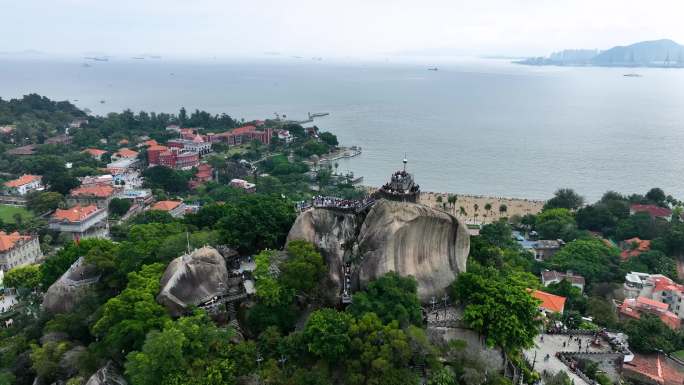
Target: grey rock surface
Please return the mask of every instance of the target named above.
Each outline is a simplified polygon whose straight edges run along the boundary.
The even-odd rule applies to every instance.
[[[112,362],[108,362],[105,366],[101,368],[92,375],[88,380],[85,385],[127,385],[126,381],[119,371]]]
[[[181,256],[173,260],[167,267],[160,282],[160,292],[157,297],[157,301],[168,309],[173,316],[180,316],[191,306],[199,305],[227,288],[229,276],[225,261],[218,251],[211,247],[206,246],[196,250],[189,254]]]
[[[303,239],[314,243],[324,256],[330,271],[330,278],[340,291],[344,261],[350,258],[354,261],[354,279],[357,286],[363,288],[371,281],[390,271],[394,271],[402,275],[415,277],[418,283],[418,294],[421,300],[427,303],[433,295],[441,295],[453,281],[458,273],[465,271],[470,244],[467,229],[464,224],[448,213],[419,204],[389,201],[382,199],[373,205],[367,215],[328,209],[315,208],[300,214],[289,233],[288,240]]]
[[[91,288],[99,280],[99,276],[94,265],[89,265],[85,263],[83,257],[80,257],[58,280],[49,287],[44,296],[43,301],[43,306],[48,312],[55,313],[64,313],[72,311],[79,302],[87,295]]]

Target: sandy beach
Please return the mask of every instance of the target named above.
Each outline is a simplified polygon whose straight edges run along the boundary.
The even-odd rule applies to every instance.
[[[526,214],[536,214],[541,211],[545,202],[540,200],[533,200],[516,198],[496,197],[452,194],[458,198],[453,206],[448,203],[448,196],[451,194],[434,192],[422,192],[420,198],[420,203],[446,211],[450,213],[469,224],[484,224],[493,222],[503,217],[510,217],[514,215],[524,216]],[[491,209],[486,211],[485,207],[487,204],[491,205]],[[505,211],[500,211],[501,206],[505,206]],[[441,197],[441,202],[439,202],[439,197]],[[477,204],[477,210],[474,208]],[[465,213],[462,212],[461,207]]]

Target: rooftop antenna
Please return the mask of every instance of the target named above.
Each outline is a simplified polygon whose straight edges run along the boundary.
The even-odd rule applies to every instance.
[[[404,173],[406,171],[406,167],[407,163],[408,162],[406,152],[403,160]]]

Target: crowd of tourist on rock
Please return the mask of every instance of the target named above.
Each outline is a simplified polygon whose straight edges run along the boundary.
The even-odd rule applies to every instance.
[[[374,198],[369,197],[359,200],[342,199],[342,198],[323,196],[316,196],[312,199],[313,203],[313,206],[317,208],[334,208],[348,210],[354,210],[363,208],[374,202]]]

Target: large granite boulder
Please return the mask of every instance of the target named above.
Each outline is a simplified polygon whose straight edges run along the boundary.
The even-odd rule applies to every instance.
[[[43,305],[44,309],[52,313],[66,313],[72,311],[81,300],[91,291],[93,286],[97,283],[100,277],[95,265],[86,264],[82,256],[70,266],[70,267],[58,280],[49,287],[44,296],[43,301]]]
[[[88,380],[85,385],[127,385],[126,381],[114,364],[110,360],[106,365],[95,372]]]
[[[168,265],[160,282],[160,292],[157,297],[157,301],[166,307],[173,316],[181,316],[189,307],[198,305],[226,290],[229,284],[229,275],[224,258],[217,250],[209,246],[205,246],[190,253],[176,258]]]
[[[335,283],[337,290],[341,290],[344,261],[352,261],[353,283],[362,289],[371,281],[390,271],[415,277],[418,283],[418,294],[421,300],[427,302],[434,295],[441,295],[454,280],[457,274],[465,271],[470,244],[467,229],[458,219],[445,212],[415,203],[398,202],[381,199],[375,203],[367,214],[362,214],[329,209],[317,208],[304,212],[296,220],[288,236],[288,240],[303,239],[314,243],[325,257],[329,270],[330,279]]]

